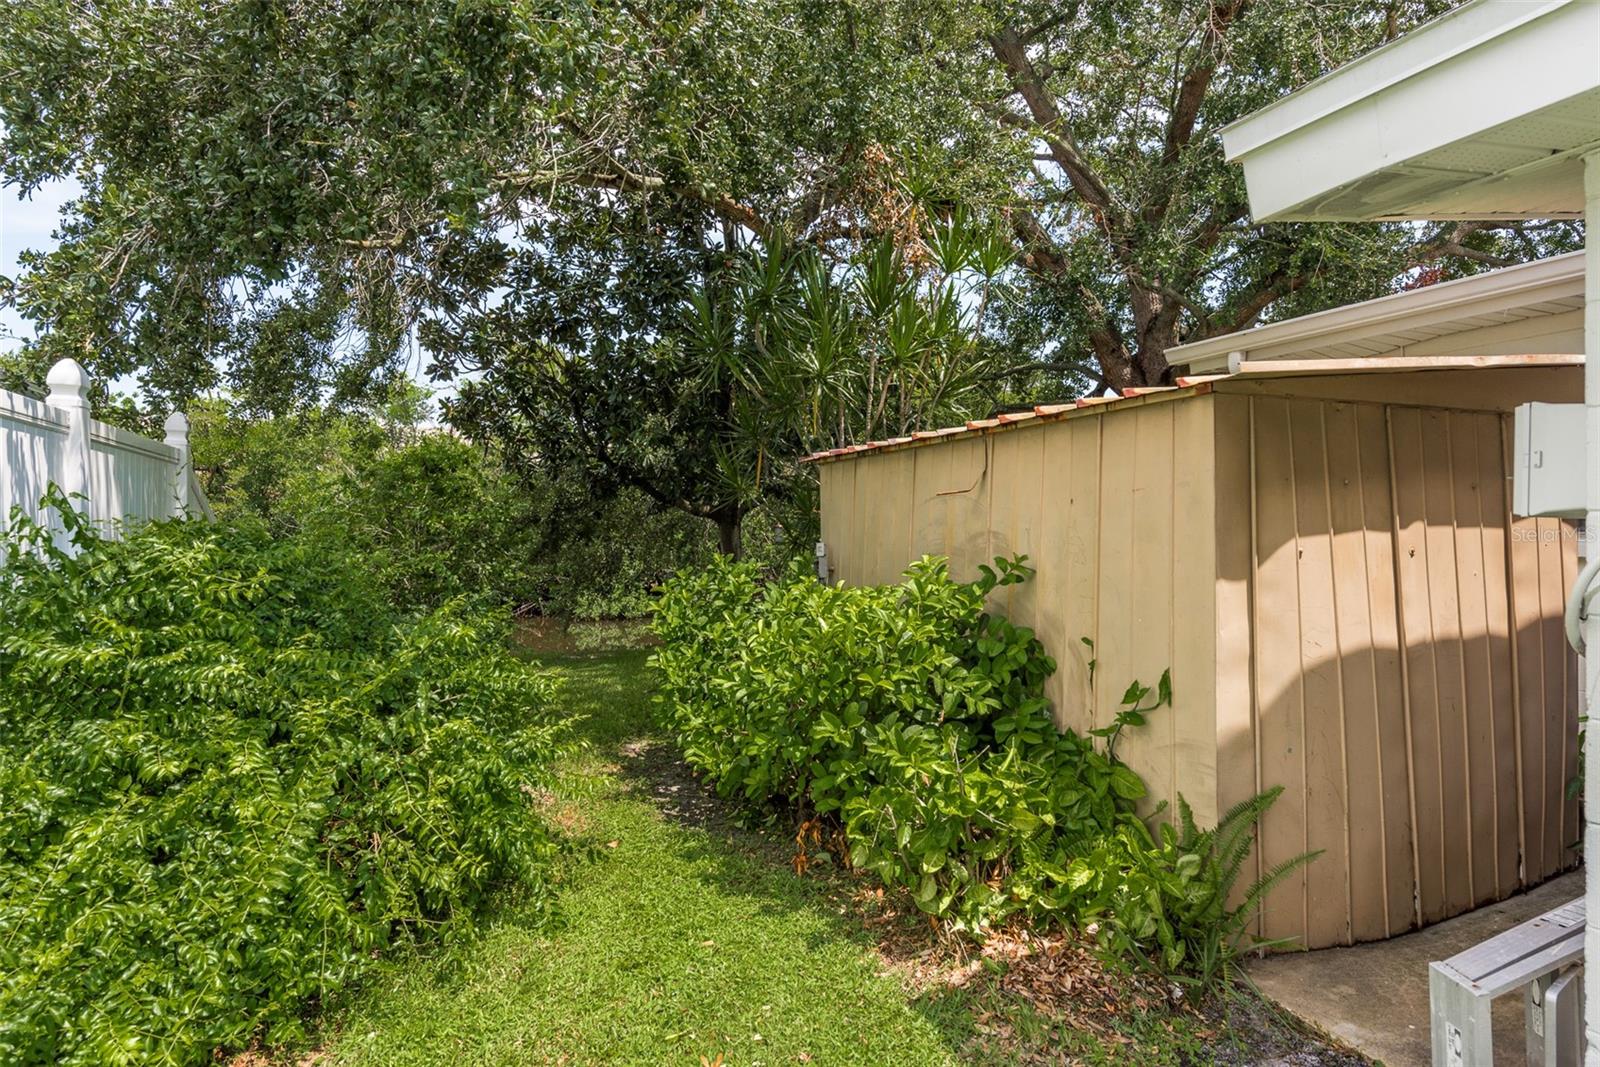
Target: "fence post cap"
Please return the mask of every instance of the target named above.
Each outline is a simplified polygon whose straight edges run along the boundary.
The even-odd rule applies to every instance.
[[[54,364],[47,373],[46,381],[50,388],[48,402],[55,404],[63,401],[86,398],[90,379],[89,374],[79,362],[71,358],[65,358]]]
[[[174,411],[164,420],[164,429],[168,444],[173,443],[174,439],[181,440],[187,440],[190,424],[188,418],[181,412]]]

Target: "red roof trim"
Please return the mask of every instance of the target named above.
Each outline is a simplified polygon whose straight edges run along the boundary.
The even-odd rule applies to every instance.
[[[1219,375],[1180,380],[1177,386],[1131,388],[1122,395],[1086,397],[1065,403],[1035,406],[1032,411],[1010,412],[986,419],[971,420],[962,425],[915,431],[908,435],[820,451],[804,457],[801,462],[808,463],[919,444],[954,436],[974,436],[1010,428],[1024,423],[1054,421],[1073,416],[1080,410],[1088,408],[1104,408],[1151,394],[1171,393],[1174,399],[1187,395],[1202,395],[1211,391],[1211,382],[1224,376]]]

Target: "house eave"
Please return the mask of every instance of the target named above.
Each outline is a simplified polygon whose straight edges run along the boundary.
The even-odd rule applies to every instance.
[[[1600,5],[1588,0],[1474,0],[1221,130],[1227,157],[1242,164],[1256,221],[1343,221],[1572,217],[1581,205],[1581,157],[1600,143]]]
[[[1527,318],[1549,313],[1546,309],[1582,301],[1584,278],[1583,253],[1570,253],[1282,321],[1171,348],[1167,353],[1169,364],[1188,367],[1190,374],[1227,372],[1235,361],[1302,355],[1306,350],[1359,342],[1398,349],[1407,330],[1429,329],[1436,337],[1477,327],[1486,315]]]

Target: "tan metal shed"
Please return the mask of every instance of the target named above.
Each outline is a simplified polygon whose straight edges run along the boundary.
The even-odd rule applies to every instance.
[[[1571,402],[1582,398],[1581,344],[1560,331],[1566,298],[1535,286],[1516,303],[1476,312],[1525,267],[1364,304],[1364,327],[1346,314],[1321,332],[1296,319],[1231,339],[1219,359],[1231,373],[1180,378],[1177,387],[1064,405],[821,454],[822,535],[833,577],[848,583],[889,582],[921,554],[945,554],[962,578],[994,555],[1026,553],[1037,572],[1032,582],[998,591],[998,609],[1034,628],[1060,665],[1050,687],[1059,725],[1081,731],[1108,722],[1127,683],[1172,669],[1174,704],[1118,746],[1160,801],[1185,796],[1202,822],[1272,784],[1286,791],[1262,823],[1255,862],[1268,866],[1309,849],[1325,853],[1269,897],[1259,932],[1317,947],[1384,938],[1514,894],[1574,865],[1580,815],[1567,787],[1577,772],[1578,671],[1561,632],[1562,595],[1576,573],[1576,533],[1559,520],[1515,519],[1509,513],[1510,409],[1525,401]],[[1451,285],[1483,299],[1441,315]],[[1490,344],[1518,349],[1517,332],[1539,340],[1541,352],[1480,352]],[[1247,344],[1275,344],[1292,339],[1285,352],[1254,360]],[[1220,362],[1205,346],[1189,346],[1195,365]]]

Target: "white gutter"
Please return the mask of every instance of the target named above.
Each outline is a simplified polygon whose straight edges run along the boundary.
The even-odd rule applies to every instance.
[[[1527,0],[1521,3],[1504,0],[1475,0],[1448,11],[1417,28],[1345,64],[1286,96],[1220,128],[1228,161],[1233,161],[1256,149],[1432,69],[1483,44],[1494,41],[1516,27],[1542,17],[1574,0]]]
[[[1585,371],[1587,508],[1584,554],[1592,561],[1595,557],[1595,537],[1600,534],[1600,150],[1584,158],[1586,238],[1585,351],[1588,357]],[[1590,752],[1585,762],[1584,802],[1586,883],[1585,992],[1586,1066],[1600,1067],[1600,752]],[[1600,707],[1600,652],[1584,656],[1586,708]],[[1582,625],[1587,648],[1600,651],[1600,612],[1595,611]]]
[[[1459,318],[1474,317],[1578,295],[1583,291],[1584,253],[1574,252],[1311,314],[1171,348],[1166,352],[1170,365],[1188,365],[1194,374],[1228,369],[1230,354],[1239,353],[1247,361],[1252,351],[1317,347],[1354,341],[1370,336],[1439,324]]]
[[[1582,354],[1548,353],[1519,353],[1502,355],[1451,355],[1443,356],[1346,358],[1243,360],[1234,365],[1228,375],[1206,376],[1207,381],[1361,374],[1410,373],[1434,371],[1584,366]],[[1195,380],[1185,375],[1177,379],[1180,385]]]
[[[1515,171],[1531,179],[1565,162],[1573,167],[1586,144],[1544,130],[1529,141],[1505,136],[1510,126],[1550,110],[1558,125],[1582,124],[1585,116],[1557,115],[1562,106],[1587,101],[1600,87],[1600,5],[1593,0],[1475,0],[1222,130],[1226,156],[1243,164],[1254,218],[1259,222],[1295,220],[1322,221],[1419,218],[1570,217],[1539,203],[1512,203],[1490,210],[1484,202],[1432,204],[1436,194],[1470,188],[1480,179],[1495,182]],[[1382,190],[1366,190],[1366,181],[1387,174]],[[1538,76],[1506,78],[1506,70],[1536,71]],[[1461,150],[1474,143],[1487,154],[1480,159]],[[1497,161],[1496,152],[1515,155],[1516,166]]]

